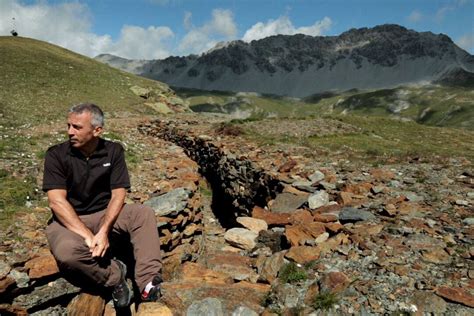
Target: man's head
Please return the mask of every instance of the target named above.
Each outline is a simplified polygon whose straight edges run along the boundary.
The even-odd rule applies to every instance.
[[[68,135],[72,146],[79,149],[89,155],[95,148],[97,144],[98,138],[101,134],[104,123],[104,115],[101,109],[95,104],[86,103],[72,106],[68,114]]]

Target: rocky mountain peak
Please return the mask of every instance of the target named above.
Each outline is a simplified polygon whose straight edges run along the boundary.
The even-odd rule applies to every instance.
[[[469,73],[474,72],[474,57],[456,46],[447,35],[428,32],[418,32],[399,25],[386,24],[368,28],[351,29],[338,36],[280,35],[272,36],[247,43],[241,40],[218,44],[213,48],[200,56],[170,57],[164,60],[149,61],[136,68],[135,72],[147,77],[165,82],[173,86],[208,90],[243,91],[302,97],[321,92],[339,90],[384,88],[422,81],[426,82],[433,81],[442,82],[443,75],[455,69],[462,69]],[[126,63],[111,62],[104,58],[98,59],[122,69],[130,69],[130,61]]]

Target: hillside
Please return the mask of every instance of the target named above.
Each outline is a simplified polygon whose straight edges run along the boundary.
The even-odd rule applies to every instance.
[[[474,57],[455,45],[448,36],[429,32],[417,32],[398,25],[381,25],[371,28],[352,29],[337,36],[278,35],[246,43],[242,41],[235,41],[219,45],[200,56],[170,57],[163,60],[129,60],[109,55],[99,55],[96,59],[118,68],[150,78],[165,82],[174,87],[240,92],[253,92],[294,97],[305,97],[318,93],[330,91],[340,92],[352,89],[372,89],[391,88],[401,85],[422,82],[437,82],[472,87],[472,80],[474,69]]]
[[[377,116],[415,122],[426,125],[470,129],[474,129],[474,93],[472,89],[465,87],[430,85],[409,85],[395,88],[374,90],[351,90],[340,93],[331,92],[315,94],[303,99],[251,93],[240,93],[196,90],[190,89],[176,89],[178,95],[185,100],[193,111],[202,112],[224,113],[238,119],[258,119],[267,117],[300,118],[325,115],[344,114],[349,114]]]
[[[115,69],[94,60],[48,43],[32,39],[17,37],[0,37],[0,120],[5,124],[11,125],[43,123],[64,116],[65,111],[73,104],[84,102],[94,102],[102,106],[109,115],[115,112],[146,113],[154,113],[153,108],[144,105],[144,98],[133,92],[130,88],[136,86],[153,90],[157,101],[162,101],[170,105],[180,105],[172,90],[165,84],[140,77]]]

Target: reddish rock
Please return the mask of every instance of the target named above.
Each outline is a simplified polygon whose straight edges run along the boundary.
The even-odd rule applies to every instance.
[[[456,288],[444,286],[443,286],[436,288],[435,293],[443,298],[454,302],[463,304],[470,307],[474,308],[474,295],[473,295],[465,289],[461,288]]]
[[[370,173],[373,178],[378,181],[385,182],[387,182],[394,179],[395,178],[395,174],[391,171],[386,169],[376,168],[378,169],[374,169],[370,170]]]
[[[345,192],[351,193],[355,195],[364,195],[368,194],[373,186],[372,184],[367,182],[363,182],[363,183],[352,184],[348,185],[345,186],[342,191]]]
[[[243,256],[238,253],[234,253],[227,251],[215,251],[207,254],[206,259],[206,267],[213,271],[222,273],[227,275],[238,281],[247,280],[247,281],[256,282],[258,278],[258,276],[252,268],[252,263],[250,257]]]
[[[82,293],[77,296],[68,304],[67,309],[67,315],[73,316],[90,315],[102,315],[104,311],[105,307],[105,300],[101,296],[93,295],[86,293]]]
[[[291,214],[291,219],[290,219],[292,224],[305,223],[309,223],[313,221],[313,217],[309,211],[305,210],[298,210],[292,213]]]
[[[229,315],[244,302],[246,306],[258,313],[262,312],[261,302],[262,302],[271,288],[270,285],[254,284],[247,282],[239,282],[231,285],[205,282],[187,281],[174,283],[166,282],[162,283],[162,291],[163,295],[161,302],[165,304],[177,315],[182,315],[193,302],[209,297],[213,297],[221,301],[225,310],[225,315]]]
[[[268,229],[268,225],[264,220],[250,217],[237,217],[237,222],[241,224],[244,227],[258,234],[260,231]]]
[[[59,273],[59,270],[55,259],[52,254],[44,255],[30,260],[26,262],[25,267],[29,270],[28,274],[31,279],[35,279],[40,278],[45,276],[49,276],[54,274]]]
[[[311,210],[312,215],[330,213],[335,214],[339,214],[342,208],[342,206],[338,204],[329,204],[331,205],[326,205],[321,207],[316,210]]]
[[[320,252],[318,247],[303,246],[297,246],[295,247],[291,247],[285,255],[285,257],[294,261],[301,264],[304,264],[311,261],[318,259],[320,255]]]
[[[182,272],[180,275],[180,279],[186,282],[199,282],[197,283],[203,282],[215,284],[232,284],[233,282],[232,278],[228,274],[211,270],[204,267],[196,263],[187,262],[182,265]]]
[[[338,216],[334,214],[328,213],[324,213],[322,214],[315,214],[313,218],[315,219],[313,220],[317,222],[328,223],[333,222],[337,222],[338,218]]]
[[[285,163],[278,168],[278,171],[281,172],[288,172],[294,168],[297,164],[297,162],[295,160],[291,159]]]
[[[339,247],[339,245],[349,243],[349,239],[347,235],[343,233],[339,233],[339,234],[318,245],[317,245],[316,249],[317,248],[321,254],[325,254],[333,251]]]
[[[262,208],[257,206],[256,205],[253,209],[252,213],[252,217],[263,220],[270,226],[274,225],[273,226],[277,225],[281,226],[286,225],[291,223],[291,214],[289,213],[273,213]]]
[[[305,295],[304,302],[309,306],[311,306],[314,302],[315,297],[319,294],[319,286],[317,282],[314,282],[309,286]]]
[[[450,262],[451,261],[451,257],[444,249],[440,248],[435,248],[435,249],[428,251],[423,252],[423,257],[422,255],[423,260],[424,260],[431,263],[440,264],[446,264]]]
[[[344,226],[341,224],[337,222],[335,223],[326,223],[324,224],[326,229],[329,233],[335,234],[343,230]]]
[[[324,292],[339,293],[343,291],[347,288],[350,283],[350,281],[348,277],[342,272],[328,272],[322,276],[319,282],[321,292]]]
[[[26,316],[29,315],[26,309],[23,308],[18,306],[6,304],[0,304],[0,315],[22,316]]]
[[[340,204],[344,206],[348,206],[352,205],[353,201],[353,198],[352,198],[354,194],[353,194],[349,192],[339,192],[336,198],[336,201]]]
[[[158,302],[148,302],[144,303],[140,303],[136,316],[153,316],[157,315],[164,316],[173,316],[172,312],[167,306],[162,303]]]
[[[14,279],[8,276],[0,280],[0,294],[6,291],[10,285],[12,285],[16,283]]]
[[[292,246],[304,245],[307,241],[315,239],[325,232],[325,228],[324,224],[316,222],[311,222],[313,223],[300,224],[288,226],[285,227],[285,235],[289,241]]]

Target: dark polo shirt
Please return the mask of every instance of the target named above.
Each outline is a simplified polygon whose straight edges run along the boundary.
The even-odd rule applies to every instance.
[[[45,192],[52,189],[63,189],[67,190],[67,199],[79,215],[82,214],[92,213],[106,208],[111,198],[111,190],[118,188],[130,188],[130,182],[128,172],[125,161],[123,148],[120,144],[113,142],[99,139],[98,146],[92,155],[87,158],[77,149],[71,146],[69,141],[50,147],[46,153],[43,183],[43,189]]]

